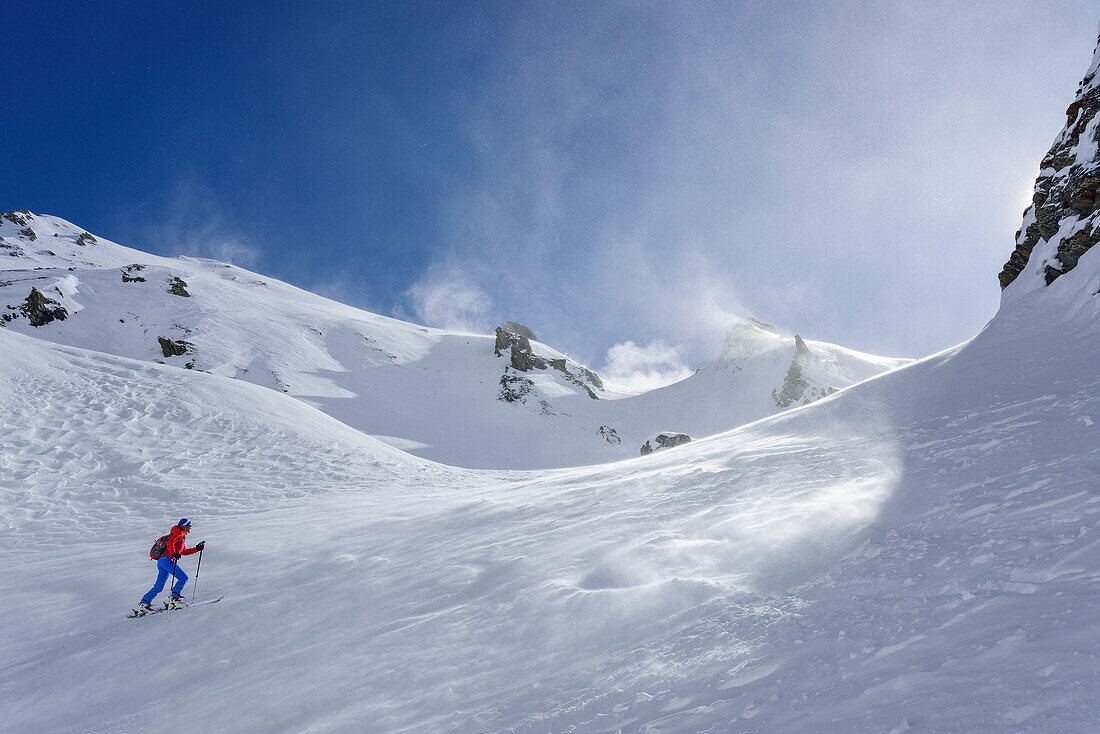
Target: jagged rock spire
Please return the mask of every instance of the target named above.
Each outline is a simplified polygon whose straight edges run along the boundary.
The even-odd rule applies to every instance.
[[[1047,285],[1075,267],[1080,257],[1100,239],[1100,136],[1100,31],[1091,66],[1078,88],[1076,97],[1067,110],[1067,123],[1042,161],[1040,173],[1036,181],[1032,205],[1025,211],[1023,223],[1016,236],[1016,248],[998,276],[1002,289],[1007,288],[1027,267],[1034,254],[1041,259],[1035,262],[1035,272],[1042,274],[1042,284]]]

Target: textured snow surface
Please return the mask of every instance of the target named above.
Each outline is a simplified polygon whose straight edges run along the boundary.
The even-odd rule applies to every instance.
[[[148,731],[162,725],[231,732],[691,732],[1090,731],[1100,715],[1100,582],[1100,400],[1098,306],[1100,252],[1089,251],[1075,270],[1043,289],[1009,299],[985,330],[965,345],[867,381],[802,409],[641,459],[545,472],[471,471],[430,463],[373,439],[286,395],[240,381],[63,346],[0,329],[0,628],[5,631],[0,670],[4,730],[46,732]],[[123,619],[155,577],[146,548],[182,514],[194,519],[191,541],[207,539],[198,598],[226,595],[220,604],[142,620]]]

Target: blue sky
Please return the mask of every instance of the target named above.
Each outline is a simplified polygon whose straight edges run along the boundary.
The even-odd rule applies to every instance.
[[[488,330],[507,318],[527,323],[543,340],[597,367],[677,371],[713,360],[729,318],[751,315],[793,332],[881,354],[917,357],[962,341],[982,327],[998,306],[997,273],[1008,254],[1040,160],[1056,134],[1095,44],[1096,10],[1091,2],[932,2],[517,3],[26,3],[8,10],[1,56],[8,81],[0,122],[6,144],[0,165],[0,206],[56,214],[112,240],[162,254],[186,253],[220,257],[376,312],[440,326]]]

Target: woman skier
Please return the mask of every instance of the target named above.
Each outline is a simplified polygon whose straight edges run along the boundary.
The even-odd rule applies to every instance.
[[[192,548],[185,548],[185,539],[191,528],[191,521],[187,518],[182,518],[170,531],[164,551],[157,560],[158,575],[155,585],[142,597],[138,612],[147,613],[155,611],[151,604],[152,600],[163,590],[167,577],[172,574],[176,580],[172,587],[169,608],[177,608],[185,605],[181,592],[189,577],[178,566],[178,560],[184,555],[190,555],[202,550],[206,541],[201,541]]]

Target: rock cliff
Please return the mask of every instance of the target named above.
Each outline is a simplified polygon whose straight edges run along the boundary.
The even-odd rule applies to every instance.
[[[1025,211],[1022,225],[1016,236],[1016,246],[999,275],[1000,286],[1004,290],[1028,269],[1044,287],[1073,269],[1082,255],[1100,240],[1100,106],[1100,38],[1098,44],[1091,66],[1079,86],[1074,100],[1067,109],[1067,122],[1041,163],[1031,206]]]

